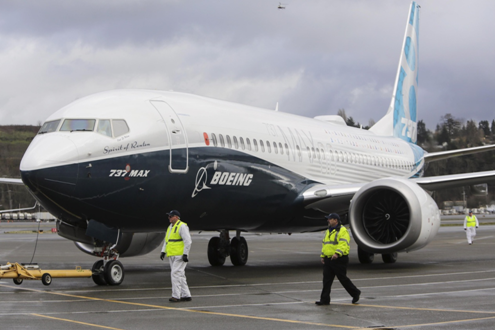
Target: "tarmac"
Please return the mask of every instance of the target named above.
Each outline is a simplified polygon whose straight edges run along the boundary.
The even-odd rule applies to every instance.
[[[428,246],[418,251],[399,254],[396,264],[384,264],[378,254],[371,265],[359,265],[355,242],[351,244],[350,262],[347,274],[362,292],[359,304],[351,304],[351,298],[336,279],[333,286],[331,306],[315,306],[321,291],[322,269],[319,257],[323,233],[283,235],[277,234],[245,234],[250,251],[247,266],[233,267],[228,259],[223,267],[210,267],[206,254],[208,240],[215,234],[210,232],[192,233],[193,245],[186,273],[193,299],[189,302],[171,303],[170,270],[168,262],[159,260],[159,249],[144,256],[120,259],[125,268],[125,280],[120,286],[96,286],[90,278],[71,279],[55,278],[50,286],[45,286],[39,281],[26,281],[16,286],[11,279],[0,279],[0,328],[5,329],[163,329],[281,329],[494,329],[495,325],[495,226],[481,224],[473,245],[468,245],[462,226],[441,227],[438,235]],[[37,262],[42,269],[74,269],[77,265],[88,270],[97,259],[79,251],[72,242],[49,232],[53,224],[42,223],[43,234],[36,235],[37,224],[0,223],[0,265],[9,262],[30,262],[36,246],[33,262]]]

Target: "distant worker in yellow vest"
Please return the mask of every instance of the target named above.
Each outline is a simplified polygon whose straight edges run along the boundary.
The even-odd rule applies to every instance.
[[[335,275],[347,292],[351,295],[353,305],[359,301],[361,292],[346,275],[349,259],[348,255],[350,250],[350,236],[346,228],[341,224],[339,214],[333,213],[326,216],[329,227],[323,240],[321,256],[321,261],[324,266],[323,277],[323,288],[321,294],[320,300],[315,302],[316,305],[329,305],[331,288]]]
[[[478,220],[476,216],[472,214],[472,211],[469,211],[469,215],[465,217],[464,224],[464,229],[466,232],[467,240],[469,245],[473,244],[473,240],[476,235],[476,230],[479,226],[479,224]]]
[[[192,300],[190,292],[186,281],[185,270],[188,260],[188,256],[192,242],[187,224],[180,220],[180,214],[177,210],[173,210],[167,213],[170,223],[165,236],[164,243],[160,257],[162,261],[166,255],[169,259],[171,271],[172,297],[168,300],[171,302],[190,301]]]

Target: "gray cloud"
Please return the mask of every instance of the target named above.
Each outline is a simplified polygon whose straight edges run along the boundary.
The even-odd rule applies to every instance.
[[[26,1],[3,1],[0,5],[0,124],[36,124],[69,102],[92,93],[117,88],[146,88],[182,91],[272,109],[278,101],[280,110],[311,117],[322,114],[335,114],[342,108],[357,121],[367,125],[369,119],[378,120],[389,107],[410,2],[389,0],[367,1],[363,0],[347,1],[332,0],[286,1],[286,10],[277,10],[278,1],[178,1],[79,1]],[[424,119],[429,128],[434,128],[441,116],[448,112],[459,118],[482,120],[493,120],[494,50],[491,34],[495,25],[489,15],[494,12],[495,3],[479,0],[464,3],[445,0],[418,1],[421,6],[419,91],[418,96],[419,118]]]

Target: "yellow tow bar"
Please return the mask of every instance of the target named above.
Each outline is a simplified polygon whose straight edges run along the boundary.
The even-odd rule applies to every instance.
[[[92,276],[92,270],[82,269],[79,265],[73,270],[48,270],[42,271],[37,264],[22,265],[18,263],[8,263],[5,265],[0,265],[0,278],[11,278],[16,285],[22,284],[23,280],[41,280],[44,285],[50,285],[52,281],[52,278],[88,278]]]

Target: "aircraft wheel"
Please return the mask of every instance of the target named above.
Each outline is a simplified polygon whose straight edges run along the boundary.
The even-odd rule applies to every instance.
[[[367,252],[358,247],[358,258],[361,264],[370,264],[373,262],[374,258],[374,254],[372,253]]]
[[[212,237],[209,242],[208,247],[208,253],[207,251],[209,263],[213,266],[222,266],[225,262],[226,257],[220,250],[220,244],[221,242],[220,237]]]
[[[397,260],[397,254],[395,251],[394,253],[388,254],[382,254],[382,259],[384,263],[395,263]]]
[[[119,285],[123,282],[124,278],[124,268],[121,262],[117,260],[108,261],[104,268],[104,276],[107,284],[112,285]]]
[[[104,264],[103,260],[98,260],[100,261],[95,262],[92,268],[92,278],[95,284],[100,285],[106,285],[107,283],[104,276],[104,268],[103,264]]]
[[[14,284],[19,285],[21,285],[23,283],[23,279],[18,278],[14,278],[13,280]]]
[[[48,273],[44,273],[41,278],[42,283],[46,286],[50,285],[52,282],[52,276]]]
[[[248,250],[247,243],[244,237],[240,237],[240,239],[239,240],[236,236],[231,240],[230,249],[230,256],[232,264],[236,266],[242,266],[246,264],[248,259]]]

